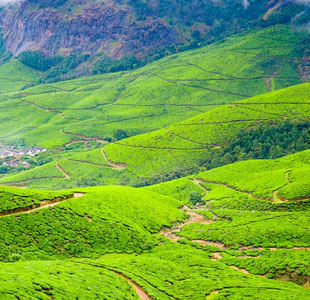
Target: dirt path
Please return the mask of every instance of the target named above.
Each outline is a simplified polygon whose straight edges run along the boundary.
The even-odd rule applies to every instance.
[[[195,177],[192,182],[196,185],[200,187],[203,191],[204,189],[205,194],[202,196],[202,200],[204,200],[207,196],[209,194],[209,190],[206,189],[202,184],[204,183],[203,180],[199,179]]]
[[[231,269],[236,270],[244,274],[250,274],[246,269],[242,269],[236,266],[229,266]]]
[[[213,291],[208,295],[206,296],[206,300],[210,300],[214,299],[214,296],[215,298],[218,294],[219,296],[220,291],[216,290],[214,291]]]
[[[101,148],[101,152],[104,159],[107,164],[112,168],[116,170],[122,170],[126,169],[127,166],[124,164],[111,162],[107,157],[104,151],[104,148]]]
[[[211,224],[215,222],[214,220],[206,220],[202,215],[192,211],[188,211],[188,207],[183,205],[182,210],[190,217],[187,221],[180,224],[176,225],[169,229],[170,228],[163,228],[160,232],[161,235],[166,237],[172,241],[173,242],[178,242],[182,237],[179,236],[174,233],[179,232],[180,232],[185,225],[189,225],[195,223],[204,224],[206,225]],[[196,241],[194,242],[200,243],[206,241]]]
[[[137,294],[141,300],[152,300],[152,298],[145,292],[143,288],[138,285],[130,279],[118,272],[114,271],[112,272],[114,273],[127,281],[135,290]]]
[[[279,194],[280,189],[284,188],[285,187],[291,183],[290,180],[289,175],[290,177],[291,170],[289,170],[285,172],[285,184],[277,189],[273,191],[273,202],[275,203],[279,203],[288,202],[288,200],[283,198],[284,197],[280,197]]]
[[[64,199],[58,199],[41,201],[39,207],[32,208],[27,210],[16,211],[10,212],[5,212],[0,214],[0,218],[19,215],[24,214],[29,214],[40,210],[45,208],[52,207],[53,207],[61,203],[61,202],[69,200],[74,198],[78,198],[84,196],[84,193],[75,193],[74,192],[73,197]]]
[[[58,162],[55,162],[55,166],[65,177],[65,179],[69,179],[72,177],[62,169],[62,166],[61,168]]]
[[[98,164],[87,161],[72,159],[67,159],[70,161],[82,164],[85,164],[90,165],[95,167],[104,168],[111,169],[115,169],[115,168],[109,165],[106,165]]]
[[[73,133],[65,131],[66,130],[61,130],[61,133],[75,137],[79,139],[82,139],[88,141],[94,141],[107,144],[108,142],[105,140],[98,137],[94,137],[83,135]]]

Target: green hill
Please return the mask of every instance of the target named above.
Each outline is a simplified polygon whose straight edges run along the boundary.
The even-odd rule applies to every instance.
[[[19,91],[30,86],[38,84],[39,80],[39,72],[35,70],[24,65],[17,60],[13,60],[0,66],[0,93],[1,97],[5,98],[9,97],[13,93]]]
[[[0,63],[0,300],[243,300],[310,300],[310,77],[309,32],[307,28],[310,7],[305,1],[247,0],[199,1],[151,0],[91,0],[28,0],[2,5],[0,0],[0,55],[5,63]],[[231,33],[230,29],[239,34],[222,39]],[[80,74],[97,74],[85,78]],[[77,79],[56,82],[65,78]]]
[[[143,189],[174,197],[188,203],[199,198],[199,204],[186,212],[191,216],[190,221],[174,227],[165,235],[177,242],[198,246],[198,244],[213,252],[213,259],[224,263],[246,274],[250,273],[267,277],[292,281],[300,285],[308,286],[310,265],[308,252],[310,248],[309,223],[310,193],[310,186],[308,177],[310,164],[310,152],[309,150],[275,160],[252,160],[240,162],[204,172],[197,175],[152,186]],[[197,214],[204,216],[204,220],[197,218]]]
[[[137,290],[155,300],[182,299],[220,299],[224,297],[231,299],[310,299],[309,291],[299,286],[308,285],[310,238],[309,234],[310,184],[307,176],[310,166],[310,152],[309,150],[275,160],[251,160],[237,163],[176,180],[138,189],[118,186],[94,187],[62,192],[33,191],[9,187],[3,189],[3,194],[51,198],[67,195],[68,199],[64,198],[50,204],[44,202],[35,209],[31,207],[16,213],[8,211],[9,216],[0,217],[1,235],[1,260],[0,299],[17,295],[23,299],[75,299],[79,297],[83,299],[137,299]],[[192,199],[198,195],[201,202],[197,205],[192,205]],[[0,205],[6,201],[5,197],[0,197]],[[16,282],[24,282],[17,290]]]
[[[215,161],[214,156],[228,146],[241,131],[257,124],[274,124],[285,118],[298,121],[307,120],[307,96],[308,84],[297,86],[280,91],[276,90],[308,80],[307,69],[303,59],[306,54],[306,33],[283,26],[279,26],[232,37],[223,42],[165,58],[133,72],[123,72],[98,76],[81,78],[76,80],[35,86],[17,93],[3,96],[2,106],[6,115],[11,116],[0,127],[1,140],[5,143],[33,145],[37,144],[50,149],[48,160],[54,162],[32,170],[1,178],[3,183],[33,187],[66,188],[106,184],[121,184],[138,186],[143,184],[161,181],[185,174],[190,170],[194,171],[207,161]],[[94,143],[95,149],[90,151],[82,145],[78,153],[73,148],[79,143]],[[114,144],[103,146],[114,139]],[[68,145],[72,145],[70,151],[65,151]],[[135,136],[128,139],[122,139],[128,136]],[[254,96],[269,92],[261,96]]]
[[[13,261],[17,258],[22,259],[30,259],[39,258],[44,259],[74,256],[81,257],[92,257],[111,252],[123,252],[127,253],[138,252],[154,246],[157,242],[150,234],[157,232],[164,226],[169,226],[173,221],[182,219],[183,213],[177,210],[179,203],[176,199],[149,192],[127,187],[116,187],[105,187],[84,189],[70,198],[59,199],[51,203],[47,202],[36,208],[24,209],[18,213],[8,211],[6,215],[0,218],[0,224],[2,237],[0,259],[4,261]],[[10,245],[6,246],[9,240]]]
[[[9,184],[26,185],[33,187],[44,187],[63,188],[77,185],[106,184],[117,184],[142,185],[146,182],[162,181],[197,170],[202,166],[209,168],[218,158],[222,151],[229,148],[238,135],[242,136],[249,130],[265,124],[266,130],[278,124],[284,124],[280,129],[286,124],[283,120],[294,122],[309,122],[309,94],[310,84],[298,85],[218,107],[207,112],[159,130],[118,141],[91,151],[72,155],[59,160],[58,165],[70,176],[64,181],[65,176],[58,170],[54,162],[25,172],[1,178],[0,182]],[[292,143],[286,152],[292,153],[300,150],[298,145]],[[287,141],[292,142],[295,137],[293,132],[288,132]],[[223,159],[221,163],[230,163],[230,159]],[[273,145],[276,146],[281,142],[274,140]],[[83,173],[84,182],[79,181]],[[304,135],[307,141],[307,130]]]
[[[124,163],[130,171],[137,175],[149,177],[180,170],[184,170],[200,166],[206,161],[212,157],[213,153],[230,144],[240,131],[263,123],[270,124],[279,123],[285,118],[293,120],[308,120],[309,112],[309,94],[310,84],[304,84],[277,91],[220,107],[194,117],[187,120],[157,131],[123,140],[107,146],[103,149],[111,161]]]
[[[74,80],[35,86],[10,95],[1,95],[0,118],[5,118],[6,122],[0,126],[1,140],[6,143],[14,143],[21,142],[27,145],[37,144],[49,148],[60,146],[77,139],[91,139],[95,140],[113,138],[116,131],[125,128],[128,135],[135,135],[161,128],[209,110],[219,105],[229,103],[277,89],[307,81],[308,77],[303,57],[307,55],[307,32],[292,29],[285,26],[278,26],[234,36],[223,42],[167,57],[132,72],[123,72],[82,78]]]
[[[110,271],[76,263],[61,261],[32,261],[10,264],[1,264],[0,275],[1,273],[0,300],[26,299],[24,300],[43,299],[78,299],[126,299],[135,300],[139,299],[135,292],[126,281],[117,275]]]

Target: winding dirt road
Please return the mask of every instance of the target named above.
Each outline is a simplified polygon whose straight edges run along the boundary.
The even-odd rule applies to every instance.
[[[145,292],[143,288],[138,285],[130,279],[125,276],[122,274],[115,271],[112,272],[114,273],[127,281],[135,290],[137,294],[141,300],[152,300],[152,298]]]
[[[41,201],[40,204],[40,206],[34,208],[17,210],[9,212],[4,212],[0,213],[0,218],[7,217],[15,215],[28,214],[38,211],[45,208],[52,207],[53,207],[61,203],[62,202],[75,198],[77,198],[81,197],[85,195],[84,193],[75,193],[74,192],[73,197],[64,199],[58,199]]]
[[[174,233],[179,232],[180,232],[185,225],[189,225],[195,223],[204,224],[206,225],[211,224],[215,222],[214,220],[206,220],[202,215],[192,211],[189,211],[189,209],[187,206],[183,206],[182,209],[190,218],[187,221],[180,224],[176,225],[169,229],[170,228],[163,228],[160,232],[161,235],[166,237],[172,241],[173,242],[178,242],[182,237],[179,236]],[[200,243],[200,240],[196,242]]]
[[[122,170],[126,169],[126,165],[124,164],[111,162],[107,157],[104,151],[104,148],[101,148],[101,152],[104,159],[107,164],[113,169],[118,170]]]
[[[55,167],[64,175],[65,179],[70,179],[71,177],[69,174],[64,171],[62,167],[61,168],[58,162],[55,162]]]

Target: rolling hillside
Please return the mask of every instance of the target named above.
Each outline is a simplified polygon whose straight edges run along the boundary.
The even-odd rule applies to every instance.
[[[305,0],[107,0],[0,0],[0,300],[276,300],[310,300],[310,37],[309,30],[310,2]]]
[[[188,169],[199,166],[205,161],[210,159],[212,152],[220,149],[231,142],[240,131],[262,123],[273,124],[281,121],[285,118],[295,120],[308,120],[309,114],[309,94],[310,84],[304,84],[258,96],[249,99],[219,107],[200,115],[194,117],[161,130],[120,141],[105,147],[104,150],[110,160],[126,164],[128,169],[134,173],[141,176],[153,176],[157,174],[166,173],[173,171]]]
[[[15,176],[8,176],[0,181],[24,184],[28,180],[37,179],[29,184],[34,187],[47,186],[38,180],[55,177],[48,187],[62,188],[76,186],[81,173],[88,174],[79,185],[108,184],[123,183],[133,185],[143,184],[148,177],[194,168],[208,158],[209,148],[219,147],[230,139],[241,129],[262,121],[269,122],[286,115],[288,107],[303,109],[308,105],[287,99],[275,104],[264,103],[271,97],[273,102],[277,102],[281,94],[275,93],[238,103],[242,99],[300,83],[308,80],[306,60],[301,59],[307,54],[306,32],[293,30],[283,25],[229,38],[224,42],[166,58],[133,72],[122,72],[45,85],[38,85],[10,95],[2,95],[3,118],[7,121],[0,126],[3,143],[22,143],[28,145],[38,144],[48,148],[59,149],[58,154],[50,157],[58,161],[44,166],[44,177],[40,167]],[[62,156],[63,147],[74,142],[94,142],[104,144],[118,137],[119,130],[124,137],[154,131],[147,134],[119,141],[90,153]],[[215,126],[222,133],[215,139],[211,136]],[[276,113],[270,112],[276,106],[277,110],[281,106],[283,110]],[[303,99],[304,92],[297,97]],[[194,118],[177,123],[189,117]],[[307,89],[306,85],[297,89]],[[59,171],[58,164],[64,172]],[[294,93],[294,89],[287,92]],[[157,131],[153,130],[166,127]]]
[[[309,150],[275,160],[251,160],[211,170],[192,176],[140,189],[116,186],[94,187],[61,192],[39,192],[15,188],[3,188],[2,195],[28,195],[33,198],[35,193],[53,197],[66,194],[71,199],[61,198],[51,206],[43,203],[35,210],[28,208],[16,214],[9,211],[7,216],[0,217],[2,237],[0,298],[4,299],[8,295],[17,295],[23,299],[47,299],[51,298],[82,299],[141,299],[164,300],[174,298],[185,300],[220,299],[224,297],[231,299],[310,299],[309,291],[303,287],[308,285],[310,237],[308,216],[310,195],[308,179],[304,174],[310,173],[310,152]],[[200,205],[192,206],[193,193],[200,195]],[[6,197],[2,196],[0,202],[2,207]],[[24,282],[18,290],[16,282]],[[9,240],[10,246],[4,247]]]
[[[269,124],[270,128],[275,124],[280,123],[285,119],[300,122],[309,120],[309,84],[303,84],[258,96],[230,104],[224,105],[184,121],[160,130],[119,141],[89,152],[79,154],[59,160],[58,164],[70,176],[64,181],[65,175],[56,168],[54,162],[19,174],[5,177],[0,180],[3,184],[26,185],[34,187],[44,187],[63,188],[75,184],[83,173],[86,185],[88,177],[89,183],[100,182],[108,184],[126,184],[139,185],[153,177],[157,178],[162,181],[169,179],[169,174],[181,174],[196,171],[208,161],[216,158],[217,153],[230,144],[241,131],[263,124]]]
[[[246,274],[252,273],[257,275],[291,281],[308,288],[310,266],[308,260],[310,238],[308,234],[310,195],[310,186],[308,177],[310,162],[310,152],[308,150],[293,155],[274,160],[252,160],[240,162],[204,172],[196,175],[149,187],[143,189],[175,197],[183,201],[191,201],[198,193],[200,203],[193,209],[184,209],[191,218],[186,222],[175,226],[164,233],[166,237],[176,242],[194,245],[198,244],[209,249],[213,249],[213,260],[222,262]],[[198,215],[203,215],[205,219],[201,219]]]

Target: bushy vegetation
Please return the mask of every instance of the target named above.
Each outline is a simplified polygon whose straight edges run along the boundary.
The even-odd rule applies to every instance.
[[[0,110],[11,117],[1,124],[0,131],[3,141],[7,143],[38,144],[49,149],[62,146],[74,140],[112,141],[114,139],[118,140],[116,144],[104,147],[109,161],[125,163],[129,172],[134,176],[142,178],[130,182],[134,185],[149,184],[184,176],[190,172],[198,172],[201,165],[214,159],[213,153],[230,143],[240,130],[262,123],[278,122],[284,114],[288,118],[298,113],[301,118],[306,118],[306,107],[301,102],[307,100],[307,85],[279,92],[274,92],[261,98],[254,98],[239,105],[237,101],[247,97],[299,83],[304,81],[305,77],[298,67],[298,61],[302,59],[305,47],[302,42],[306,35],[304,31],[293,31],[284,25],[233,37],[229,40],[194,51],[190,51],[165,58],[132,72],[120,72],[98,76],[87,77],[74,80],[35,86],[15,93],[1,95]],[[287,102],[298,94],[298,105],[279,103],[278,99],[285,98]],[[133,136],[167,126],[171,127],[129,139],[122,139],[127,136]],[[115,179],[109,183],[121,183],[125,180],[115,171]],[[56,177],[47,187],[61,187]],[[107,183],[96,178],[90,180],[92,184]],[[206,113],[180,123],[183,119],[198,115],[201,111]],[[293,114],[288,112],[289,108],[294,110]],[[217,121],[220,114],[222,121]],[[296,53],[296,47],[301,50]],[[270,60],[276,55],[276,60]],[[231,102],[235,105],[225,105]],[[9,182],[9,177],[4,180]]]
[[[310,148],[310,122],[306,121],[305,122],[290,120],[281,121],[280,119],[279,123],[273,124],[262,124],[242,130],[239,132],[234,140],[229,146],[225,147],[219,152],[215,151],[213,157],[205,165],[206,168],[212,168],[238,161],[253,159],[272,159],[277,158],[301,151],[305,150]]]
[[[232,299],[306,299],[310,296],[308,291],[290,283],[284,283],[271,281],[264,278],[251,276],[247,276],[237,271],[232,270],[221,263],[211,261],[209,253],[202,251],[196,250],[189,246],[185,245],[173,245],[169,243],[163,246],[158,247],[147,253],[138,256],[120,255],[112,255],[104,256],[99,260],[95,262],[95,265],[101,265],[118,271],[124,274],[136,282],[146,290],[153,299],[160,299],[167,300],[173,298],[184,299],[219,299],[223,298]],[[88,263],[92,266],[92,261]]]
[[[242,135],[250,144],[251,134],[251,128],[265,128],[269,126],[275,137],[280,130],[288,132],[283,134],[281,142],[277,146],[278,137],[273,141],[266,140],[264,146],[270,145],[268,155],[282,155],[295,152],[308,146],[308,131],[302,126],[307,126],[309,113],[309,98],[308,94],[309,84],[304,84],[259,96],[238,102],[231,105],[225,105],[176,124],[164,129],[123,140],[107,146],[105,150],[108,158],[114,161],[125,163],[130,171],[141,176],[149,177],[174,171],[188,170],[193,173],[198,171],[201,166],[209,168],[231,163],[235,159],[245,159],[247,155],[256,158],[254,147],[263,147],[263,142],[257,142],[249,147],[248,154],[238,156],[233,153],[226,154],[230,146],[236,144]],[[289,121],[281,123],[284,117],[293,120],[297,118],[306,120],[299,122]],[[282,153],[275,154],[269,151],[276,152],[279,147],[283,147]],[[283,124],[273,127],[269,125],[275,123]],[[285,126],[290,127],[284,130]],[[243,132],[248,132],[247,136]]]
[[[19,55],[19,58],[20,62],[27,66],[40,71],[46,71],[60,62],[61,58],[60,57],[50,58],[46,58],[44,55],[37,51],[31,52],[27,51],[29,52],[23,52],[23,53]]]
[[[309,179],[305,176],[309,171],[309,158],[310,150],[306,151],[282,158],[274,160],[251,160],[232,164],[215,169],[199,174],[198,177],[202,179],[207,183],[221,185],[225,188],[246,196],[258,199],[266,199],[270,201],[292,200],[305,199],[309,199],[310,189],[309,191],[310,184],[307,189],[305,185],[309,184]],[[212,197],[211,192],[208,197]]]
[[[45,259],[75,256],[76,257],[97,257],[105,253],[116,252],[134,253],[151,248],[158,243],[151,234],[157,232],[164,226],[170,226],[172,221],[181,220],[184,214],[177,209],[178,203],[175,199],[150,192],[140,191],[133,188],[115,186],[115,187],[92,188],[82,191],[87,194],[80,198],[75,198],[64,201],[53,207],[45,208],[29,214],[23,214],[0,218],[1,245],[0,260],[5,261],[16,260],[16,256],[22,259]]]
[[[241,211],[225,209],[215,209],[214,212],[219,218],[215,223],[209,225],[195,224],[188,225],[182,228],[181,236],[187,237],[193,240],[206,240],[218,242],[222,242],[224,245],[239,249],[240,246],[265,247],[290,248],[295,246],[298,247],[302,246],[306,247],[310,246],[310,241],[309,228],[307,224],[309,224],[309,218],[308,213],[298,212],[300,213],[290,212],[261,212]]]
[[[309,250],[296,250],[292,249],[288,250],[252,250],[240,252],[229,252],[223,255],[223,262],[229,265],[234,265],[247,270],[251,273],[257,275],[265,275],[269,278],[277,278],[292,281],[301,285],[307,284],[308,276],[310,276],[309,255]]]
[[[22,210],[26,210],[34,207],[38,207],[42,201],[52,202],[58,200],[62,200],[71,197],[74,193],[68,191],[64,192],[39,191],[33,190],[26,190],[17,188],[1,186],[0,189],[0,215],[5,214],[11,212]]]
[[[117,300],[122,299],[135,300],[139,299],[134,291],[125,280],[121,278],[116,274],[105,269],[93,267],[75,262],[63,261],[32,261],[30,262],[22,262],[11,264],[1,264],[0,273],[0,300],[6,300],[21,299],[25,300],[44,299],[66,299],[70,300],[83,299],[89,299],[93,300],[100,299],[112,299]]]

